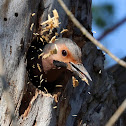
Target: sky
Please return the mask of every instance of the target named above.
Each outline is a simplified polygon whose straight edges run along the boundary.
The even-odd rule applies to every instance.
[[[120,58],[122,58],[126,56],[126,22],[125,22],[112,32],[103,39],[101,41],[102,44],[107,48],[115,55]],[[114,6],[114,12],[115,12],[112,19],[113,19],[115,24],[121,20],[125,17],[126,17],[126,0],[110,0],[112,1],[108,0],[92,0],[92,5],[96,5],[103,4],[112,3]],[[96,31],[96,33],[94,33],[94,37],[97,38],[102,34],[103,30],[98,28],[93,22],[92,27],[92,31]],[[111,67],[112,65],[117,64],[115,63],[117,62],[112,59],[106,54],[106,61],[104,61],[108,63],[105,63],[105,68]],[[114,24],[110,25],[113,26],[113,25]]]

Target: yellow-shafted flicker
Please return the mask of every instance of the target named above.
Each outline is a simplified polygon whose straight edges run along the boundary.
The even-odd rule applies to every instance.
[[[81,58],[82,56],[81,50],[77,45],[76,43],[71,40],[67,38],[59,38],[53,43],[49,43],[44,46],[40,49],[40,48],[40,44],[39,47],[30,46],[30,52],[27,56],[27,68],[29,72],[31,80],[36,87],[46,88],[49,92],[52,92],[56,85],[59,84],[66,84],[70,78],[70,77],[75,76],[77,76],[84,80],[88,78],[89,79],[91,80],[91,78],[84,66],[83,66]],[[41,54],[40,51],[40,50],[41,50]],[[39,54],[36,53],[38,53],[39,51]]]

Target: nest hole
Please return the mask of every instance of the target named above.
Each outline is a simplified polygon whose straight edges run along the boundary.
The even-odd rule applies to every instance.
[[[43,49],[46,44],[47,44],[46,41],[43,41],[43,43],[38,35],[36,38],[35,37],[31,43],[31,45],[28,50],[26,58],[27,58],[27,68],[26,68],[28,72],[28,76],[30,81],[31,81],[34,86],[42,91],[46,92],[47,93],[51,93],[51,94],[55,92],[53,91],[57,92],[62,89],[59,86],[57,91],[54,89],[57,88],[55,83],[57,82],[55,82],[51,83],[47,82],[46,77],[45,79],[42,71],[43,69],[42,62],[42,58],[41,54],[43,53]]]

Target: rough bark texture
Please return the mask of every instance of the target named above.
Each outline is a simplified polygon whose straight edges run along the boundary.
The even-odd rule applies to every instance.
[[[8,83],[10,87],[10,94],[13,97],[15,105],[15,111],[19,126],[58,126],[78,126],[82,125],[97,126],[103,126],[112,115],[116,109],[116,95],[115,90],[113,87],[113,81],[107,74],[104,69],[104,56],[101,51],[96,48],[92,43],[83,36],[77,28],[76,29],[64,12],[59,4],[56,0],[28,0],[24,1],[20,0],[4,0],[0,2],[0,40],[2,49],[4,65],[4,69],[6,74],[6,78]],[[89,72],[93,80],[90,84],[90,87],[80,80],[79,87],[73,88],[70,80],[60,98],[58,103],[55,102],[54,97],[48,94],[45,94],[38,90],[31,84],[27,84],[26,64],[25,59],[25,54],[32,40],[32,33],[30,30],[30,26],[33,22],[35,24],[32,32],[37,32],[40,23],[47,19],[47,15],[51,13],[53,9],[57,9],[60,19],[61,24],[59,30],[59,32],[63,28],[68,28],[69,32],[62,37],[68,37],[72,39],[82,48],[83,58],[83,62],[86,68]],[[63,0],[69,8],[74,14],[77,19],[91,32],[91,24],[92,20],[91,9],[91,0]],[[2,84],[0,90],[1,99],[0,100],[0,126],[7,126],[12,123],[7,114],[7,105],[2,94]],[[31,15],[33,12],[36,14],[33,18]]]
[[[113,66],[106,71],[109,73],[112,77],[113,75],[113,77],[115,81],[114,85],[117,93],[117,95],[118,101],[117,99],[118,103],[118,107],[119,107],[121,103],[125,100],[126,96],[126,69],[125,68],[120,66],[120,65],[117,64]],[[121,117],[118,122],[120,125],[121,126],[126,126],[126,111],[124,111],[123,115]],[[121,59],[125,61],[126,61],[126,58]]]

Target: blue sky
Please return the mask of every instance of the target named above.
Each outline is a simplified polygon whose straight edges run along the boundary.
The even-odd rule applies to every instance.
[[[120,58],[121,58],[125,56],[126,56],[126,21],[124,24],[119,27],[111,33],[105,37],[105,38],[101,40],[101,43],[106,47],[115,55]],[[126,0],[110,0],[112,1],[108,0],[92,0],[92,5],[96,5],[103,4],[112,3],[114,6],[114,12],[115,12],[112,19],[113,19],[115,24],[121,20],[125,17],[126,17]],[[103,30],[99,29],[98,27],[94,25],[94,22],[92,26],[92,31],[96,31],[96,33],[94,33],[94,37],[97,38],[102,34]],[[109,67],[116,63],[114,60],[112,60],[106,53],[106,58],[107,63],[104,68]],[[114,24],[110,25],[113,26],[113,25]]]

